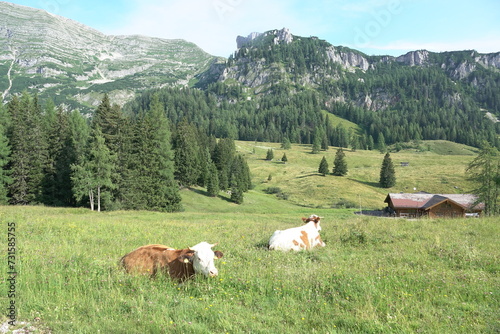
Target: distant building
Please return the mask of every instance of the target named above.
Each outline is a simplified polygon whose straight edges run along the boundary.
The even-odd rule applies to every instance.
[[[484,203],[477,203],[477,196],[469,194],[432,194],[424,192],[418,192],[416,193],[389,193],[384,202],[388,204],[388,211],[397,217],[414,218],[424,217],[437,218],[460,218],[470,216],[479,216],[484,209]]]

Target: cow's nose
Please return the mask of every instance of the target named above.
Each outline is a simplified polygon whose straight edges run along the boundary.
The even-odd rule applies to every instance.
[[[211,270],[209,273],[210,277],[216,277],[218,275],[218,271],[215,270]]]

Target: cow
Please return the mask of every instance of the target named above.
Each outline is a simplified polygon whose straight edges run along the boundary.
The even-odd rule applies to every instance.
[[[219,251],[213,251],[211,248],[218,244],[210,244],[206,242],[201,242],[194,246],[183,249],[177,249],[162,245],[157,244],[153,244],[140,247],[125,255],[120,259],[120,263],[125,269],[129,273],[147,274],[153,277],[160,273],[168,274],[173,279],[179,280],[183,281],[197,274],[213,277],[218,276],[218,271],[214,264],[214,260],[222,257],[223,253]]]
[[[324,247],[325,245],[320,236],[319,231],[321,231],[320,221],[320,217],[316,215],[312,215],[307,218],[302,218],[305,224],[301,226],[284,230],[278,230],[274,232],[269,241],[268,246],[268,250],[276,250],[287,251],[292,250],[296,251],[305,250],[309,250],[317,246]]]

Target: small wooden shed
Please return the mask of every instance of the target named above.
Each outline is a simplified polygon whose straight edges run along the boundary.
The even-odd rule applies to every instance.
[[[416,193],[389,193],[384,202],[388,204],[388,211],[393,212],[396,217],[415,218],[424,217],[439,218],[443,217],[450,218],[466,217],[468,213],[480,215],[484,208],[484,204],[481,203],[477,204],[477,196],[469,194],[432,194],[424,192],[418,192]]]

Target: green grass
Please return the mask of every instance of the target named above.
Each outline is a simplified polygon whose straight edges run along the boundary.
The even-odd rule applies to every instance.
[[[13,207],[0,206],[0,220],[7,238],[7,223],[16,222],[16,268],[19,273],[16,288],[19,327],[34,325],[38,332],[69,333],[437,333],[498,333],[500,329],[500,258],[498,218],[410,221],[354,215],[359,202],[363,208],[381,208],[387,192],[422,190],[447,193],[460,192],[470,187],[464,179],[465,166],[474,156],[471,150],[446,142],[423,142],[429,150],[410,149],[391,154],[396,167],[397,185],[390,189],[379,189],[377,182],[383,155],[376,151],[346,151],[349,173],[347,177],[319,176],[317,170],[322,156],[326,155],[332,169],[336,148],[313,156],[310,145],[293,145],[291,150],[281,151],[278,144],[247,142],[236,142],[237,149],[245,155],[252,173],[255,188],[246,193],[243,205],[232,204],[227,193],[215,198],[207,197],[204,188],[182,189],[184,211],[172,214],[152,212],[123,211],[98,213],[83,209],[50,208],[33,206]],[[220,275],[212,280],[200,277],[181,285],[164,277],[153,279],[126,275],[117,264],[121,256],[141,245],[159,243],[174,247],[189,247],[201,241],[216,243],[225,256],[216,262]],[[270,252],[265,247],[273,231],[301,225],[301,218],[314,213],[322,216],[322,237],[328,246],[309,252],[290,253]],[[5,260],[0,281],[0,303],[7,306],[7,264]],[[271,146],[277,159],[286,151],[289,163],[264,161],[266,152]],[[270,187],[278,188],[290,198],[286,201],[263,191]],[[331,209],[340,202],[354,202],[356,209]],[[411,162],[409,167],[398,166],[400,161]]]
[[[474,187],[466,179],[465,170],[468,164],[474,157],[474,148],[445,141],[427,141],[420,143],[425,150],[408,149],[390,154],[395,168],[397,182],[394,187],[387,189],[379,187],[380,171],[384,155],[376,150],[371,151],[359,150],[352,152],[348,149],[344,150],[349,173],[344,177],[337,177],[330,175],[323,177],[317,171],[323,155],[326,157],[331,172],[337,148],[332,147],[317,154],[311,154],[311,145],[303,145],[293,144],[291,150],[283,150],[280,143],[266,143],[237,141],[237,149],[245,155],[252,174],[255,190],[260,192],[269,187],[280,187],[288,196],[288,200],[295,204],[315,208],[327,208],[338,207],[338,203],[347,201],[365,209],[379,209],[386,206],[383,201],[389,192],[404,192],[425,191],[431,193],[467,193]],[[274,151],[275,161],[265,161],[266,153],[271,147]],[[282,157],[285,152],[288,160],[286,164],[276,161]],[[409,162],[409,167],[402,167],[400,162]],[[268,182],[269,174],[272,179]]]
[[[58,333],[396,333],[495,333],[499,331],[500,255],[497,239],[500,229],[496,219],[421,220],[413,221],[356,216],[348,210],[312,209],[293,206],[288,202],[251,191],[242,206],[235,205],[222,198],[210,202],[198,191],[183,190],[182,194],[186,210],[180,213],[169,214],[150,212],[91,212],[87,210],[37,207],[0,207],[2,225],[6,234],[7,222],[15,222],[17,235],[17,291],[18,319]],[[220,275],[214,279],[198,278],[181,285],[166,278],[151,279],[126,275],[117,264],[121,256],[141,245],[159,242],[174,247],[187,247],[201,241],[220,242],[216,248],[224,252],[224,257],[216,262]],[[322,236],[328,246],[309,252],[291,253],[271,252],[264,247],[274,230],[300,225],[300,218],[313,213],[322,215]],[[7,305],[5,277],[3,275],[0,293],[1,305]]]

